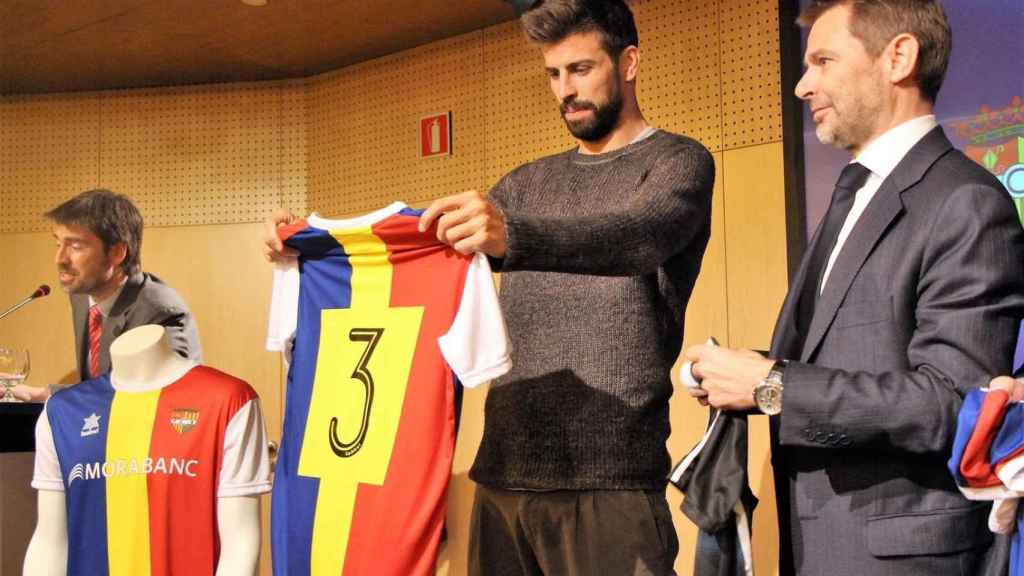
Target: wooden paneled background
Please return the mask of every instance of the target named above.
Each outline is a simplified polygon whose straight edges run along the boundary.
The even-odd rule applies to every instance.
[[[147,220],[142,265],[180,290],[198,318],[206,362],[250,381],[261,394],[273,439],[279,437],[284,373],[278,356],[263,350],[272,272],[260,255],[260,222],[275,205],[337,217],[369,211],[397,199],[419,207],[439,196],[472,188],[484,190],[514,166],[573,145],[547,86],[539,52],[527,44],[514,21],[301,80],[0,98],[0,304],[16,301],[44,282],[57,286],[49,228],[41,214],[73,194],[92,187],[108,187],[132,196]],[[702,342],[710,335],[731,346],[765,349],[787,284],[777,3],[771,0],[634,0],[641,38],[640,100],[650,123],[695,137],[713,151],[717,166],[712,237],[687,316],[686,344]],[[74,368],[70,312],[66,299],[59,291],[0,323],[0,341],[30,348],[35,362],[30,382],[39,385],[68,379]],[[482,432],[484,388],[467,391],[451,486],[448,542],[439,559],[438,574],[464,574],[473,483],[466,477]],[[777,572],[777,537],[765,418],[753,417],[750,450],[751,480],[761,501],[754,518],[755,563],[761,575]],[[679,388],[672,401],[673,434],[668,445],[674,459],[680,459],[701,436],[708,415]],[[447,158],[418,159],[418,118],[451,109],[455,152]],[[680,537],[679,574],[691,574],[696,528],[676,510],[675,524]],[[5,553],[3,572],[21,562]],[[682,497],[669,487],[671,505],[677,509]]]

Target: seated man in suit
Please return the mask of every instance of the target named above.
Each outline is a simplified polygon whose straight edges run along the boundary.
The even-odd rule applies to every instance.
[[[769,359],[748,350],[695,346],[685,352],[704,388],[690,393],[717,408],[759,411],[771,415],[771,446],[780,524],[780,573],[837,576],[975,574],[992,537],[986,528],[987,504],[968,501],[959,492],[946,469],[964,393],[1009,370],[1024,304],[1024,236],[1009,194],[991,174],[952,147],[932,112],[947,66],[952,36],[942,7],[935,0],[816,0],[803,13],[799,23],[810,27],[805,58],[806,71],[795,92],[811,109],[819,141],[848,151],[854,160],[842,170],[829,208],[794,277],[776,325]]]
[[[144,324],[158,324],[165,327],[174,349],[183,357],[199,360],[201,353],[197,327],[187,306],[176,292],[153,275],[141,271],[140,255],[143,227],[142,215],[126,196],[102,188],[81,193],[45,214],[54,223],[53,232],[56,243],[55,261],[62,289],[70,295],[75,336],[77,366],[81,379],[85,380],[106,372],[110,369],[109,344],[122,333]],[[47,388],[20,386],[14,390],[16,396],[25,401],[44,401],[50,393]]]

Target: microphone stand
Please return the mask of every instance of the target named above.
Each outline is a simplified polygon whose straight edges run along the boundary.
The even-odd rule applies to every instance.
[[[0,314],[0,320],[18,310],[35,299],[49,294],[49,290],[48,286],[44,292],[41,288],[23,300],[17,303]]]

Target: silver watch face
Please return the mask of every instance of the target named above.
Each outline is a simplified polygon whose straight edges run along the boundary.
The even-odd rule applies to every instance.
[[[765,382],[756,387],[754,396],[758,409],[765,414],[770,415],[775,415],[781,413],[782,403],[782,387],[774,383]]]

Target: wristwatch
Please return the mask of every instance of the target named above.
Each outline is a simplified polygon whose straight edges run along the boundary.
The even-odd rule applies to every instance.
[[[782,409],[783,377],[787,362],[784,360],[777,360],[773,365],[768,374],[754,389],[753,393],[754,401],[758,409],[763,413],[770,416],[776,415],[780,413]]]

